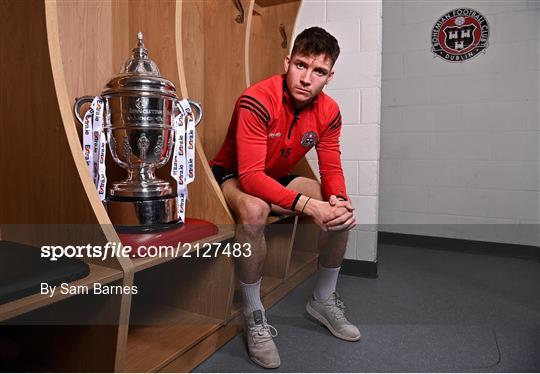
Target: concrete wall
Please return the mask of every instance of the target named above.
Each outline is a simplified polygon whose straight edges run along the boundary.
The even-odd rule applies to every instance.
[[[382,116],[381,127],[380,230],[394,232],[534,245],[539,245],[539,34],[540,1],[385,1],[383,5]],[[485,52],[463,63],[452,63],[433,57],[431,50],[431,30],[438,18],[447,12],[458,7],[474,8],[486,17],[490,27],[489,45]]]
[[[345,258],[369,261],[376,261],[379,179],[379,157],[381,82],[381,17],[382,5],[381,1],[367,1],[361,2],[322,0],[312,1],[304,0],[300,9],[294,36],[309,26],[321,26],[338,38],[341,50],[341,54],[335,66],[335,76],[325,91],[339,102],[343,120],[341,143],[343,166],[347,183],[347,189],[356,210],[357,226],[350,234],[349,243]],[[317,172],[316,152],[308,154],[311,164]]]

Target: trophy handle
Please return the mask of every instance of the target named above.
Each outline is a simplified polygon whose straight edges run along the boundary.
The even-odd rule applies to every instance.
[[[83,104],[92,102],[94,98],[93,96],[81,96],[83,97],[76,98],[73,108],[74,114],[76,118],[81,125],[82,126],[84,126],[83,120],[80,115],[80,109]]]
[[[190,105],[197,113],[195,120],[195,126],[197,126],[201,120],[202,118],[202,109],[200,104],[199,103],[188,99],[188,101]]]

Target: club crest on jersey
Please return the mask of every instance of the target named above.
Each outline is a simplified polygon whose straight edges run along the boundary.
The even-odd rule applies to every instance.
[[[488,46],[489,30],[489,26],[485,17],[477,11],[469,8],[457,8],[447,13],[438,19],[432,29],[431,41],[433,54],[449,62],[463,62],[476,56],[481,52],[485,53],[485,50]]]
[[[309,148],[317,144],[318,140],[318,137],[316,133],[312,131],[308,131],[310,132],[305,133],[302,138],[301,143],[305,148]]]

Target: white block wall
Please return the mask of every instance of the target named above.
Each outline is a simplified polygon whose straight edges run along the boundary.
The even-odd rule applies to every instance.
[[[385,1],[383,5],[382,114],[381,129],[380,230],[384,231],[532,245],[539,245],[539,74],[540,1]],[[438,18],[449,11],[461,7],[474,8],[486,17],[490,27],[489,45],[485,53],[462,63],[451,63],[432,57],[430,37],[432,28]]]
[[[334,78],[324,91],[339,102],[343,120],[341,141],[342,159],[348,193],[356,210],[357,227],[351,231],[345,258],[369,261],[376,261],[378,210],[380,135],[381,89],[381,48],[382,30],[381,19],[382,5],[381,0],[369,1],[303,0],[295,27],[294,37],[309,26],[321,26],[337,38],[342,52],[335,66]],[[314,151],[307,155],[311,165],[318,175],[316,156]]]

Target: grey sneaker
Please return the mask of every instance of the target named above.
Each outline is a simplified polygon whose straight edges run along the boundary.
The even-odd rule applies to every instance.
[[[276,346],[272,338],[277,336],[277,330],[272,326],[268,324],[263,312],[260,310],[256,310],[250,315],[246,317],[246,330],[245,330],[248,349],[250,359],[257,364],[265,368],[278,368],[280,365],[280,357]]]
[[[307,303],[306,308],[308,314],[328,328],[333,335],[341,339],[349,341],[358,341],[361,336],[358,328],[347,320],[344,313],[345,305],[336,292],[334,292],[329,298],[328,300],[322,301],[317,300],[312,296],[311,300]]]

